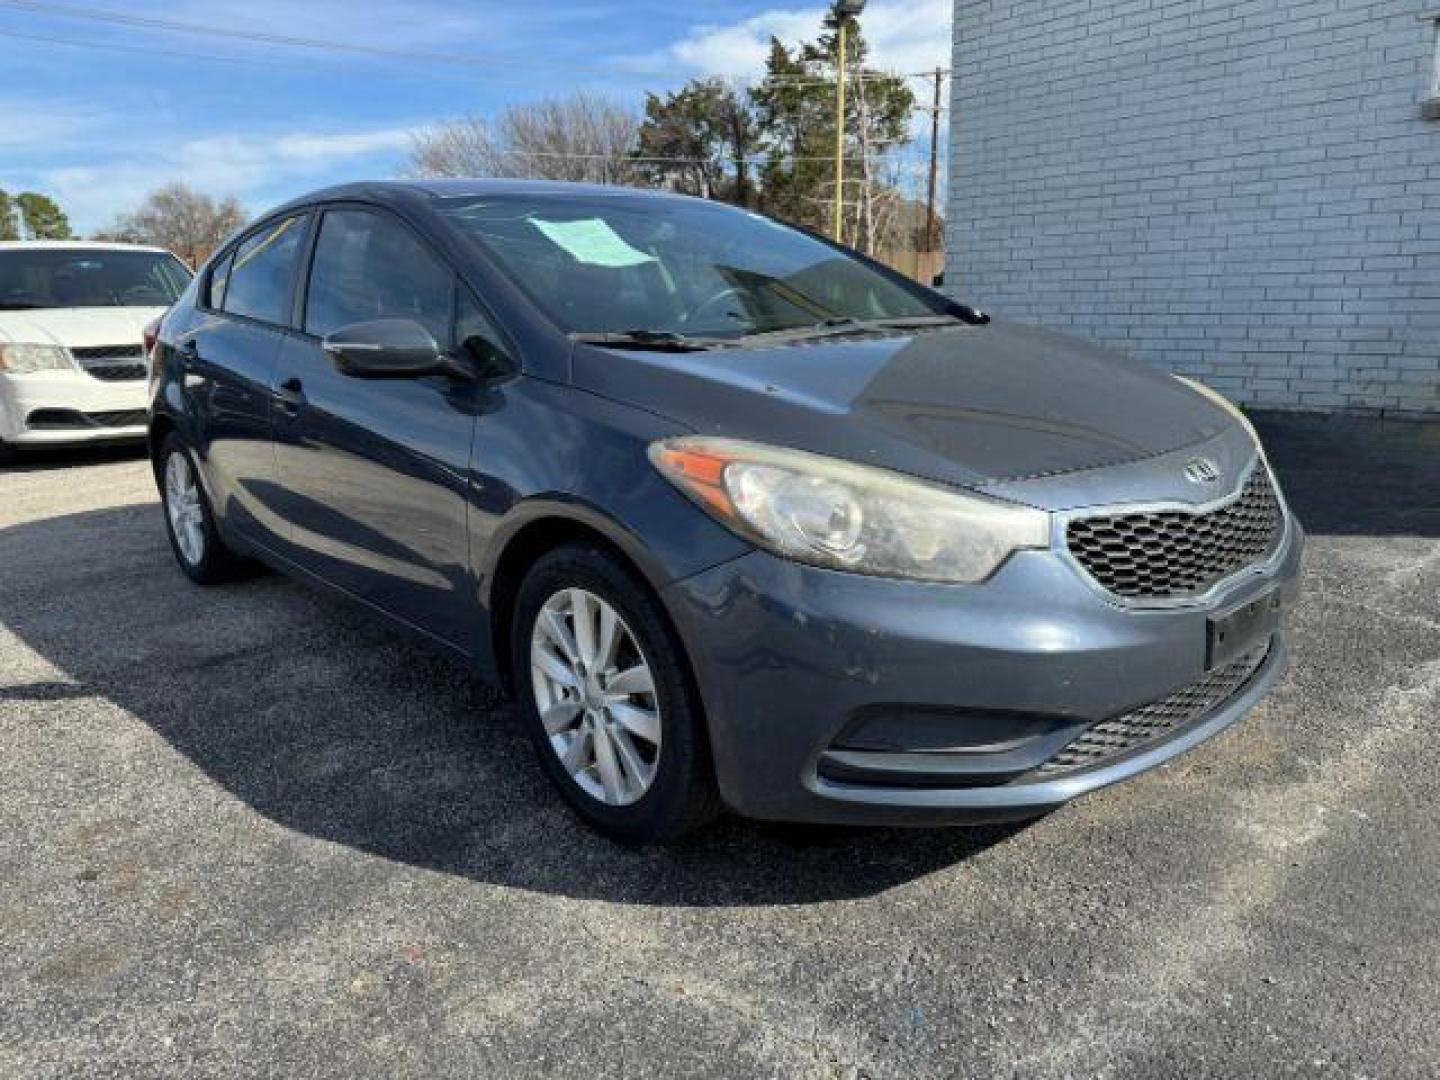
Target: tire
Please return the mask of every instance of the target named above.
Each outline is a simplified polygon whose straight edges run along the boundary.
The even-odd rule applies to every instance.
[[[19,454],[16,448],[10,443],[0,440],[0,467],[19,463]]]
[[[668,842],[713,820],[721,810],[699,696],[692,684],[681,645],[651,590],[623,561],[597,544],[576,543],[559,547],[542,556],[528,572],[517,593],[510,636],[513,683],[521,716],[545,772],[572,808],[597,831],[619,842],[636,845]],[[591,615],[590,660],[602,656],[606,617],[602,603],[614,612],[612,655],[578,685],[561,684],[550,676],[567,652],[558,642],[567,629],[583,669],[586,638],[576,634],[579,610]],[[533,663],[537,646],[546,654],[539,669]],[[553,719],[550,731],[542,717],[542,708]],[[658,747],[648,737],[658,731]],[[578,669],[566,662],[571,678]],[[563,628],[556,637],[555,618]],[[564,700],[550,692],[557,686]],[[571,751],[570,765],[561,757]]]
[[[179,567],[195,583],[208,588],[238,578],[246,563],[228,547],[221,537],[191,453],[177,434],[172,433],[163,441],[156,468],[167,536]],[[171,481],[171,466],[185,474],[193,488],[193,501],[189,509],[189,518],[195,523],[195,530],[190,539],[177,534],[177,516],[172,510],[172,502],[177,496]],[[194,539],[198,537],[198,550]]]

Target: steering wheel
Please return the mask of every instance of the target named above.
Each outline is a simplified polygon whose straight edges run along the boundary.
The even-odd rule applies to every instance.
[[[740,298],[740,292],[732,286],[725,286],[701,302],[687,314],[682,321],[688,325],[697,322],[703,314],[716,305],[728,298]]]

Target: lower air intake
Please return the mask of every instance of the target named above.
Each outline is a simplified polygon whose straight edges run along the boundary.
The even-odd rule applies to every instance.
[[[1038,773],[1051,774],[1092,767],[1141,748],[1189,724],[1207,717],[1235,696],[1250,680],[1268,655],[1270,646],[1268,641],[1228,664],[1207,673],[1200,679],[1173,694],[1118,717],[1098,723],[1087,729],[1039,767]]]

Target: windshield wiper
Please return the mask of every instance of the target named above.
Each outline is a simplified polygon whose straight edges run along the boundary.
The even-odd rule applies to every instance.
[[[748,333],[739,340],[746,343],[755,341],[768,342],[785,342],[847,334],[868,328],[866,323],[849,316],[835,316],[812,324]]]
[[[759,342],[791,342],[870,332],[879,333],[955,325],[967,325],[977,321],[988,321],[988,316],[973,320],[960,314],[934,314],[936,315],[871,319],[859,319],[847,316],[832,317],[813,324],[747,334],[740,340],[744,343]]]
[[[681,352],[699,351],[721,347],[730,343],[721,339],[694,337],[669,331],[642,329],[597,332],[587,331],[575,332],[569,335],[572,340],[595,346]]]
[[[886,329],[917,329],[959,324],[967,324],[967,320],[957,315],[937,314],[936,315],[866,320],[865,325]]]

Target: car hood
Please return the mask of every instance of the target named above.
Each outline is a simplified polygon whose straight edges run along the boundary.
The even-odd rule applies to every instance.
[[[79,347],[141,343],[143,326],[166,311],[166,307],[108,307],[31,309],[15,311],[0,311],[0,342],[18,342]]]
[[[1036,328],[993,322],[987,325],[835,341],[824,339],[769,348],[718,350],[679,354],[576,347],[572,376],[579,387],[653,411],[702,433],[747,439],[820,453],[971,488],[1136,461],[1200,443],[1236,424],[1228,413],[1168,375],[1118,353]]]

